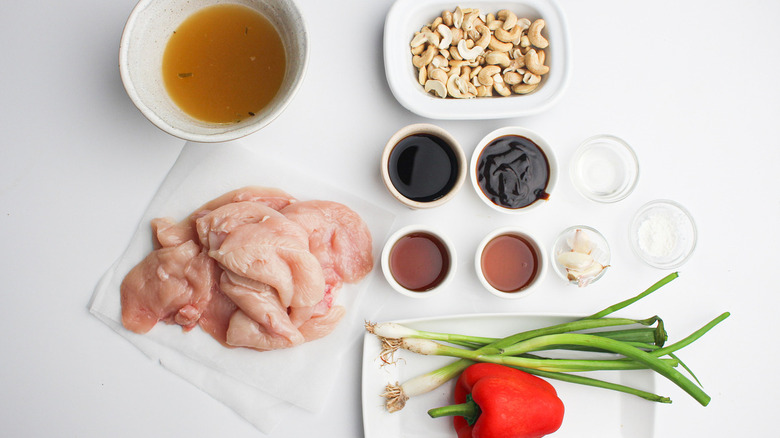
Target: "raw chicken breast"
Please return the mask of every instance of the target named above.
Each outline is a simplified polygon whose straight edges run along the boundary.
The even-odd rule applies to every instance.
[[[301,340],[294,344],[287,338],[275,332],[271,331],[247,315],[243,311],[239,310],[232,315],[227,335],[228,343],[232,346],[250,347],[262,351],[289,348],[304,342],[303,336],[299,334]]]
[[[198,236],[193,226],[187,221],[176,222],[170,218],[156,218],[151,221],[155,248],[166,247],[172,247],[180,245],[190,240],[197,241]]]
[[[186,331],[194,327],[208,304],[217,283],[219,272],[216,262],[200,251],[200,247],[194,241],[188,241],[180,245],[154,250],[128,273],[120,287],[123,326],[136,333],[147,333],[159,320],[169,324],[180,324]]]
[[[196,210],[194,214],[204,210],[211,211],[228,204],[236,202],[251,201],[263,204],[276,210],[280,210],[291,203],[296,202],[296,199],[287,193],[279,189],[275,188],[255,186],[249,186],[240,188],[224,194],[206,203]]]
[[[286,217],[302,226],[309,236],[309,250],[315,255],[322,266],[329,284],[333,284],[334,273],[342,280],[349,283],[357,282],[367,275],[373,267],[372,244],[372,238],[368,227],[359,215],[345,205],[335,202],[314,200],[293,203],[281,210]]]
[[[315,257],[309,252],[308,237],[305,231],[297,224],[282,216],[269,216],[260,223],[247,224],[234,229],[226,235],[219,248],[211,248],[208,254],[218,262],[224,269],[239,275],[272,286],[278,293],[282,304],[285,308],[290,306],[301,307],[316,305],[323,297],[325,292],[325,282],[321,266]]]
[[[304,342],[303,336],[291,322],[287,312],[287,308],[281,305],[278,293],[269,285],[238,276],[229,272],[224,272],[220,281],[220,290],[235,303],[244,314],[260,325],[265,336],[255,339],[252,345],[247,345],[247,338],[251,339],[256,330],[252,330],[252,335],[247,336],[242,330],[246,327],[233,327],[234,315],[231,320],[227,335],[227,343],[234,346],[246,346],[265,350],[272,349],[271,345],[279,344],[275,338],[280,337],[286,339],[290,347]]]
[[[298,328],[303,335],[306,342],[321,338],[333,331],[345,313],[344,307],[340,306],[334,306],[324,315],[313,317]]]
[[[206,214],[202,217],[196,220],[195,225],[197,232],[198,239],[205,249],[218,249],[224,240],[230,232],[239,227],[244,225],[261,222],[270,216],[283,217],[281,213],[266,205],[258,202],[244,201],[226,204]]]
[[[226,296],[217,288],[214,292],[210,301],[201,316],[198,322],[201,328],[224,346],[233,347],[227,343],[227,333],[230,319],[238,308],[235,303]]]

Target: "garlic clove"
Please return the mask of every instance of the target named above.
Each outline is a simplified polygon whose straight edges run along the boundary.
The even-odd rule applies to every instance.
[[[591,254],[580,252],[569,251],[560,253],[557,257],[557,261],[568,270],[571,269],[580,271],[588,268],[595,263],[595,260]]]
[[[567,242],[573,252],[584,253],[590,254],[593,248],[593,245],[588,235],[588,233],[581,229],[577,229],[573,235],[573,236],[568,239],[567,238]]]
[[[584,287],[588,285],[601,272],[608,267],[600,264],[601,263],[594,262],[592,265],[583,270],[567,269],[567,276],[570,281],[577,281],[579,287]]]

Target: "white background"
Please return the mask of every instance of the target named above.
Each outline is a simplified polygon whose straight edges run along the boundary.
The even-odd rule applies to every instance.
[[[639,317],[661,314],[672,337],[685,335],[726,309],[732,317],[681,354],[714,399],[705,409],[667,382],[658,382],[657,391],[672,397],[675,403],[656,408],[655,432],[658,437],[729,436],[764,436],[776,427],[776,392],[780,387],[774,318],[779,302],[777,247],[780,243],[780,189],[778,185],[780,102],[780,42],[780,3],[765,1],[560,1],[570,27],[574,63],[572,81],[561,102],[541,115],[521,119],[455,122],[426,120],[400,107],[385,83],[381,46],[384,18],[393,1],[298,1],[310,32],[311,52],[307,77],[296,99],[276,121],[244,141],[254,149],[270,151],[322,179],[371,200],[398,214],[394,229],[410,223],[435,224],[454,239],[460,257],[456,281],[439,298],[416,302],[392,292],[376,269],[360,312],[367,318],[390,319],[473,312],[588,313],[635,294],[667,273],[645,266],[632,253],[625,235],[631,215],[645,202],[658,198],[672,198],[689,208],[699,227],[699,245],[677,281],[622,314]],[[146,206],[185,143],[156,129],[138,112],[124,92],[116,65],[122,27],[134,4],[133,0],[5,1],[0,7],[0,118],[3,127],[0,154],[0,334],[0,436],[127,437],[136,436],[247,437],[264,436],[230,410],[151,360],[88,313],[87,304],[98,279],[124,250]],[[413,122],[435,122],[460,139],[468,157],[481,136],[499,127],[516,124],[538,131],[553,145],[563,170],[580,141],[599,132],[619,135],[635,147],[641,163],[640,185],[628,199],[612,205],[594,204],[578,195],[564,172],[550,204],[524,217],[509,217],[488,210],[467,185],[453,201],[434,211],[410,211],[395,203],[379,181],[378,164],[383,143],[399,128]],[[582,291],[564,284],[550,272],[542,289],[525,300],[503,302],[481,290],[472,269],[472,254],[482,236],[498,225],[521,224],[548,245],[561,229],[579,222],[603,231],[612,246],[614,266],[600,282]],[[354,327],[354,353],[337,375],[331,405],[318,415],[290,414],[273,436],[362,436],[359,384],[361,327]],[[600,436],[599,431],[583,430],[582,437]]]

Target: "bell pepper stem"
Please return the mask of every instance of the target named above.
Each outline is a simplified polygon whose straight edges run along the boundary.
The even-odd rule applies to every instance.
[[[465,418],[469,425],[474,425],[481,413],[481,410],[478,404],[474,402],[470,394],[469,394],[465,403],[458,404],[435,408],[428,410],[428,415],[432,418],[437,418],[447,416],[461,416]]]

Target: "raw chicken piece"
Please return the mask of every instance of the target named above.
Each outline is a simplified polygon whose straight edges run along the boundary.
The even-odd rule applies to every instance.
[[[248,347],[263,351],[287,348],[289,348],[304,342],[303,336],[299,334],[301,337],[300,342],[294,344],[287,338],[269,330],[247,315],[243,311],[239,310],[232,315],[227,335],[228,343],[233,346]]]
[[[294,203],[280,210],[286,217],[302,226],[309,236],[309,250],[316,256],[323,268],[328,283],[335,285],[334,274],[344,281],[350,283],[357,282],[367,275],[373,267],[372,238],[368,227],[359,215],[345,205],[335,202],[314,200]]]
[[[300,307],[289,307],[289,315],[290,319],[295,326],[300,328],[300,326],[312,318],[323,316],[329,311],[335,301],[338,288],[338,286],[334,287],[330,284],[326,284],[326,289],[321,301],[312,306]]]
[[[156,218],[151,221],[155,248],[166,247],[172,247],[180,245],[190,240],[197,241],[198,237],[193,226],[187,221],[177,222],[170,218]]]
[[[308,237],[305,231],[297,224],[282,216],[269,216],[260,223],[247,224],[234,229],[226,235],[219,248],[211,248],[208,254],[218,262],[224,269],[239,275],[272,286],[278,293],[282,304],[285,308],[290,306],[302,307],[315,305],[324,297],[325,283],[321,266],[315,257],[309,252]]]
[[[233,347],[227,343],[227,333],[230,319],[238,308],[235,303],[226,296],[217,288],[214,292],[206,308],[199,319],[198,323],[203,330],[209,334],[224,346]]]
[[[262,222],[268,217],[284,217],[281,213],[266,205],[259,202],[244,201],[240,202],[235,202],[224,205],[208,213],[196,220],[195,225],[198,239],[205,249],[218,249],[228,234],[235,229],[243,225]]]
[[[321,338],[332,332],[346,312],[343,306],[333,306],[326,314],[312,318],[298,328],[304,337],[306,342]]]
[[[211,211],[230,203],[246,201],[259,202],[278,211],[297,200],[287,193],[281,190],[276,188],[253,186],[247,186],[224,194],[206,203],[196,210],[194,214],[204,210]]]
[[[200,250],[199,246],[193,241],[188,241],[178,246],[158,249],[153,251],[127,274],[120,287],[123,326],[136,333],[147,333],[159,320],[169,324],[179,324],[186,330],[193,328],[206,308],[216,286],[219,273],[219,268],[215,262]]]
[[[252,335],[247,336],[242,327],[234,327],[233,323],[235,316],[231,320],[227,335],[227,343],[234,346],[246,346],[263,350],[272,349],[272,345],[277,345],[281,342],[290,346],[298,345],[304,342],[303,336],[291,322],[286,308],[282,306],[277,292],[269,285],[238,276],[229,272],[224,272],[220,281],[220,290],[238,306],[244,314],[260,325],[264,336],[260,338],[255,338],[251,345],[247,345],[247,338],[251,339],[256,330],[252,330]],[[275,339],[279,337],[286,339],[286,343]]]

